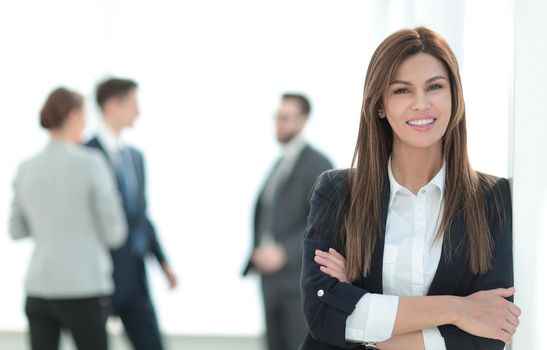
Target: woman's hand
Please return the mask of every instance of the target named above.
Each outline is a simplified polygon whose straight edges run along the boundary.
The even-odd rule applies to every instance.
[[[314,259],[316,263],[320,264],[320,270],[324,273],[332,277],[337,278],[340,282],[349,283],[346,271],[346,259],[339,253],[334,249],[330,248],[328,252],[324,252],[320,250],[316,250]]]
[[[516,290],[513,288],[500,288],[496,289],[477,292],[461,299],[462,303],[456,308],[456,319],[454,323],[457,327],[469,333],[479,336],[500,340],[508,344],[512,343],[512,338],[519,324],[520,308],[505,299],[513,295]]]

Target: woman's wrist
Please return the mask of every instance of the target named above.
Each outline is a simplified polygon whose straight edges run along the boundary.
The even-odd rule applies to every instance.
[[[443,324],[450,324],[455,325],[458,321],[460,317],[460,313],[463,307],[463,297],[453,296],[446,296],[447,299],[445,304],[446,306],[445,314],[446,316],[446,322]]]

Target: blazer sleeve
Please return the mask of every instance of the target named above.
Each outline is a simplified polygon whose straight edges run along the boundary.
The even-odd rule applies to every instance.
[[[487,213],[490,221],[490,225],[493,242],[493,257],[491,270],[485,274],[477,276],[472,280],[468,295],[482,290],[486,290],[498,288],[506,288],[514,286],[513,275],[512,230],[512,215],[511,196],[509,182],[503,178],[499,178],[491,194],[486,197]],[[444,338],[447,350],[473,349],[476,350],[503,350],[505,345],[502,341],[475,336],[465,332],[452,325],[444,325],[439,327],[440,332]],[[494,206],[494,196],[497,197],[501,209],[500,216]],[[513,301],[512,297],[508,300]]]
[[[13,189],[14,191],[11,209],[11,213],[9,223],[9,230],[10,236],[14,239],[21,239],[30,236],[29,226],[24,214],[23,208],[22,208],[19,196],[18,181],[19,183],[20,169],[13,183]]]
[[[331,210],[336,204],[333,183],[331,179],[331,172],[327,172],[320,177],[316,185],[311,198],[311,206],[308,218],[308,224],[305,234],[303,245],[303,264],[301,276],[301,285],[303,309],[310,334],[315,340],[342,348],[350,348],[359,347],[359,344],[346,342],[345,337],[346,319],[353,311],[357,303],[367,291],[351,284],[339,282],[336,278],[331,277],[320,271],[319,266],[314,260],[315,250],[319,249],[324,251],[331,247],[343,251],[336,243],[335,221],[335,210]]]
[[[154,225],[148,216],[147,207],[146,184],[146,174],[144,158],[141,152],[134,150],[138,157],[141,172],[142,180],[142,194],[143,212],[145,223],[145,227],[148,235],[150,246],[150,250],[156,258],[160,264],[162,264],[167,261],[166,255],[165,255],[158,238],[156,230]]]
[[[104,158],[99,154],[93,154],[90,164],[91,192],[91,205],[97,224],[100,237],[107,247],[112,248],[116,248],[120,246],[125,242],[128,232],[127,224],[118,190],[116,186],[115,180]]]

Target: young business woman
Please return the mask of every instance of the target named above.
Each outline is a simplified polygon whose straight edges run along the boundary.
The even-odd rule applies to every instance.
[[[471,168],[467,154],[465,113],[462,89],[456,58],[446,42],[436,33],[426,28],[420,27],[394,33],[383,41],[374,53],[367,72],[358,138],[352,168],[348,170],[326,172],[320,177],[313,193],[305,238],[301,283],[304,311],[310,332],[301,346],[302,350],[353,348],[422,350],[501,349],[510,342],[519,322],[520,309],[511,302],[513,290],[511,197],[508,181],[477,172]]]
[[[84,100],[80,94],[65,88],[57,88],[50,94],[41,112],[40,120],[41,126],[49,131],[50,141],[43,151],[23,163],[19,168],[14,184],[14,194],[10,222],[10,234],[15,239],[30,237],[35,241],[35,247],[26,278],[27,300],[25,310],[29,321],[30,343],[33,350],[58,350],[61,329],[69,329],[78,350],[104,350],[108,348],[105,324],[108,313],[108,297],[113,292],[112,267],[109,249],[122,245],[127,235],[127,229],[114,179],[100,154],[79,145],[81,134],[85,124]]]

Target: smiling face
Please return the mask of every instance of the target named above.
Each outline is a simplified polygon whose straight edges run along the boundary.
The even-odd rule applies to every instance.
[[[442,147],[441,140],[446,131],[450,119],[452,107],[451,88],[448,72],[445,66],[440,60],[429,54],[419,53],[405,59],[400,65],[393,76],[383,99],[384,110],[382,112],[387,119],[393,131],[393,148],[404,147],[418,149],[425,149],[433,147]]]

